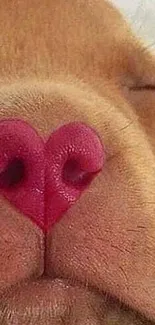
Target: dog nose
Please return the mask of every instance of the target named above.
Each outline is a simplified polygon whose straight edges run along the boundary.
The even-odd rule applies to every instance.
[[[0,193],[6,197],[9,201],[25,215],[29,217],[39,226],[46,231],[77,201],[82,193],[88,186],[98,172],[102,169],[104,160],[104,153],[103,146],[98,136],[94,130],[82,123],[71,123],[61,126],[51,134],[46,143],[43,140],[31,126],[24,121],[16,120],[6,120],[0,122]]]

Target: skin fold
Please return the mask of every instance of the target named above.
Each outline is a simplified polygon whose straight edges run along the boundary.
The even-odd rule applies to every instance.
[[[94,129],[105,147],[105,162],[102,170],[93,180],[75,204],[65,213],[61,219],[45,233],[2,195],[0,195],[0,325],[49,325],[75,325],[155,325],[155,59],[140,41],[136,39],[120,14],[109,2],[102,0],[43,0],[0,0],[0,121],[7,119],[20,119],[30,124],[36,131],[38,135],[46,141],[54,130],[63,125],[72,122],[82,122]]]

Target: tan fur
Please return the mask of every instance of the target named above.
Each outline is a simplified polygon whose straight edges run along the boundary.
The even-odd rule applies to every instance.
[[[81,198],[49,232],[47,237],[46,266],[47,274],[53,278],[68,278],[73,287],[76,281],[84,287],[86,308],[83,303],[83,292],[77,300],[77,308],[71,293],[69,305],[73,319],[61,310],[60,317],[54,318],[52,324],[63,324],[58,319],[64,317],[64,324],[80,324],[150,324],[147,320],[142,321],[139,317],[123,311],[112,302],[106,305],[103,293],[114,296],[134,310],[155,321],[155,90],[134,90],[134,88],[146,85],[155,85],[155,60],[134,36],[120,14],[105,0],[26,0],[0,0],[0,119],[11,117],[20,117],[35,127],[42,136],[46,137],[58,126],[71,121],[82,121],[96,129],[106,147],[106,162],[104,168]],[[43,267],[43,236],[40,230],[12,207],[4,199],[0,198],[0,265],[0,292],[12,284],[41,276]],[[9,299],[6,295],[0,302],[2,324],[16,324],[16,306],[11,302],[14,296],[13,290]],[[49,318],[45,314],[42,320],[38,319],[37,324],[51,324]],[[10,309],[14,320],[7,321]],[[96,299],[91,291],[89,285],[95,289]],[[46,284],[42,292],[46,297],[47,289]],[[36,324],[34,314],[30,324]],[[23,318],[19,318],[21,325],[26,323]],[[75,296],[80,294],[75,285]],[[60,309],[63,303],[60,299],[58,304]],[[116,323],[112,322],[111,312]],[[26,238],[32,246],[27,245]],[[10,258],[12,264],[7,263]],[[93,312],[93,308],[99,311]]]

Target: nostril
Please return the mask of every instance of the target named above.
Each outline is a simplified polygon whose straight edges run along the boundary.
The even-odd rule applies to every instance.
[[[64,182],[68,185],[75,186],[73,187],[79,188],[83,188],[88,186],[91,182],[96,173],[93,173],[85,171],[81,168],[80,164],[77,160],[73,159],[69,159],[64,165],[62,172],[62,177]]]
[[[22,182],[21,181],[24,179],[25,173],[25,167],[24,162],[22,159],[18,158],[15,158],[11,160],[6,167],[0,174],[0,187],[3,188],[11,188]]]

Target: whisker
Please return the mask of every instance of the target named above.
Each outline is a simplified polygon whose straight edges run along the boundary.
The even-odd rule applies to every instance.
[[[135,120],[131,120],[133,121],[130,121],[127,125],[120,129],[119,128],[119,132],[122,131],[126,130],[128,128],[135,122]]]

